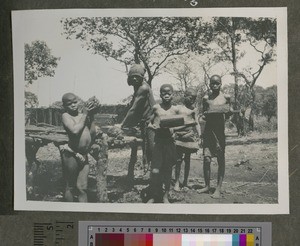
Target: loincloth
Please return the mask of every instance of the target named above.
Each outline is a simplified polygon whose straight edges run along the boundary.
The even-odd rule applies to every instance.
[[[203,136],[203,154],[204,156],[213,157],[217,157],[217,156],[225,154],[225,136],[224,131],[216,131],[209,129],[206,128],[204,133]]]
[[[176,164],[176,158],[177,160],[175,142],[173,138],[160,138],[156,137],[155,140],[152,157],[152,168],[154,169],[156,168],[163,171],[166,169],[166,170]]]
[[[190,130],[184,131],[176,132],[175,141],[176,147],[181,151],[187,153],[194,153],[198,151],[199,147],[197,140],[197,138],[193,130],[191,128]]]

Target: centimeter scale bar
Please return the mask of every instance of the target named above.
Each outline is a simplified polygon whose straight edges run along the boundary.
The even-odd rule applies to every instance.
[[[79,245],[82,246],[161,246],[167,245],[178,246],[271,246],[271,223],[263,222],[215,222],[147,222],[109,222],[79,221]]]
[[[238,235],[222,234],[202,234],[198,235],[190,234],[116,234],[97,233],[95,236],[95,245],[91,240],[89,245],[102,246],[155,246],[162,246],[166,245],[179,246],[255,246],[255,240],[253,234],[242,234]]]

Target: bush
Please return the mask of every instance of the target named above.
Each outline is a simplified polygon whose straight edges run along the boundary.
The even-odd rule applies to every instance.
[[[267,117],[263,116],[255,116],[254,119],[254,130],[260,132],[260,133],[267,132],[272,132],[277,131],[277,117],[272,117],[269,123]]]

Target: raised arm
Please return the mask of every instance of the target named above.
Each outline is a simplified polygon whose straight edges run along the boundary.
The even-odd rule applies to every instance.
[[[92,121],[93,119],[93,115],[88,113],[90,112],[94,109],[94,105],[91,103],[86,106],[83,107],[83,111],[81,116],[79,120],[76,122],[72,119],[72,115],[71,117],[68,113],[64,113],[62,116],[62,122],[66,130],[72,134],[77,135],[79,135],[87,124],[87,119],[89,114],[91,118]]]
[[[69,114],[65,113],[62,116],[62,122],[66,130],[67,131],[71,133],[71,134],[78,135],[81,133],[85,126],[88,112],[86,110],[81,116],[78,122],[75,122]]]

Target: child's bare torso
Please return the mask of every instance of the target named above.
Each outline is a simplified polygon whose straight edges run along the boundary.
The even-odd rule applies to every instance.
[[[184,121],[186,125],[196,124],[196,114],[195,109],[191,109],[186,107],[187,106],[181,106],[179,110],[179,114],[184,116]]]
[[[212,95],[209,96],[207,100],[208,108],[210,108],[210,106],[221,105],[223,105],[228,104],[227,100],[224,94],[220,92],[218,96],[216,97],[215,97]]]
[[[89,130],[88,126],[85,126],[82,131],[79,135],[75,135],[70,133],[68,133],[69,139],[69,145],[72,150],[81,154],[87,154],[89,150],[89,148],[91,144],[92,138],[90,128]],[[79,122],[79,121],[82,116],[82,114],[78,114],[77,116],[70,116],[70,118],[75,124]]]
[[[156,110],[155,113],[154,117],[153,124],[155,128],[160,128],[160,118],[162,117],[176,115],[179,113],[179,110],[177,106],[173,106],[173,104],[170,108],[166,109],[165,109],[159,104],[160,105],[155,105]]]

